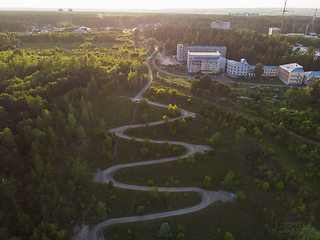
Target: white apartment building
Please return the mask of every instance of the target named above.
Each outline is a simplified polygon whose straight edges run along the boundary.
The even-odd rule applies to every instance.
[[[219,73],[221,68],[225,68],[225,58],[221,57],[221,54],[218,52],[190,52],[189,50],[188,54],[188,58],[187,62],[188,72],[214,73]]]
[[[280,33],[280,28],[274,27],[269,27],[268,35],[276,35]]]
[[[230,22],[216,21],[212,21],[211,24],[211,28],[224,29],[230,29]]]
[[[240,63],[234,60],[227,60],[227,69],[226,73],[228,76],[237,78],[241,76],[250,77],[254,76],[254,72],[255,66],[250,66],[246,60],[245,59],[241,59]]]
[[[185,46],[182,44],[177,44],[177,61],[187,61],[188,59],[188,52],[218,52],[220,53],[222,57],[226,57],[226,51],[228,49],[224,46]]]

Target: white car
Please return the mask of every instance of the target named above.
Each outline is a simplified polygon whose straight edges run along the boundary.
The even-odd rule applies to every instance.
[[[140,102],[140,99],[133,99],[133,102]]]

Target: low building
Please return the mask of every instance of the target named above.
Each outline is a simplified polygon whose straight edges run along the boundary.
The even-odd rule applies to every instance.
[[[237,78],[241,76],[248,77],[253,77],[254,75],[254,71],[255,67],[254,66],[250,66],[246,60],[245,59],[241,59],[239,62],[234,60],[227,60],[227,69],[226,73],[228,76]]]
[[[218,52],[220,53],[222,57],[226,57],[226,52],[227,48],[224,46],[185,46],[182,44],[177,44],[177,61],[188,61],[188,52]]]
[[[190,52],[189,50],[188,55],[188,60],[187,62],[188,72],[192,72],[211,73],[219,73],[221,68],[221,54],[218,52]]]
[[[269,35],[276,35],[280,33],[280,28],[274,27],[269,27],[268,34]]]
[[[308,71],[310,72],[305,72],[304,75],[303,80],[303,84],[307,84],[305,85],[309,86],[313,83],[320,80],[320,71]]]
[[[211,28],[224,29],[230,29],[230,22],[216,21],[212,21],[211,24]]]
[[[262,76],[269,77],[274,77],[278,76],[279,66],[265,66],[264,65],[263,70]]]
[[[72,31],[80,34],[90,32],[92,31],[91,28],[84,27],[80,27],[82,28],[74,29],[76,30]]]
[[[304,71],[302,66],[296,63],[289,63],[291,64],[280,65],[279,68],[278,77],[286,84],[301,84],[303,80],[304,76]]]
[[[238,17],[258,17],[258,13],[229,13],[229,16]]]
[[[299,46],[293,46],[292,51],[295,52],[298,48],[301,54],[302,54],[308,51],[308,47],[305,47],[301,45],[297,45]]]

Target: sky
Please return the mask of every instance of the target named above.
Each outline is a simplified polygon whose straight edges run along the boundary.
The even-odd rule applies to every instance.
[[[47,8],[56,9],[61,8],[65,9],[69,8],[76,9],[153,9],[176,8],[283,8],[285,0],[269,0],[265,1],[257,0],[226,0],[222,1],[216,0],[200,0],[196,1],[168,0],[155,1],[145,0],[122,0],[114,1],[106,0],[108,1],[96,0],[85,1],[73,0],[56,0],[52,1],[38,0],[19,0],[11,1],[1,0],[0,9],[22,9],[27,8],[32,9]],[[287,0],[287,8],[319,8],[320,12],[320,0]]]

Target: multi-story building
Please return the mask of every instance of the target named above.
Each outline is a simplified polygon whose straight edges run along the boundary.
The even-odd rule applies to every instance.
[[[226,51],[228,49],[224,46],[185,46],[182,44],[177,44],[177,61],[187,61],[188,59],[188,52],[218,52],[220,53],[222,57],[226,57]]]
[[[269,27],[268,35],[276,35],[280,33],[280,28],[274,27]]]
[[[305,84],[308,86],[309,86],[313,83],[320,80],[320,71],[309,71],[304,73],[303,82]]]
[[[189,50],[188,55],[187,65],[188,67],[188,72],[214,73],[219,73],[221,68],[224,68],[223,64],[225,64],[225,58],[221,57],[221,54],[218,52],[190,52]]]
[[[242,58],[240,62],[233,60],[227,60],[227,69],[226,73],[228,76],[235,77],[237,78],[241,76],[250,77],[254,76],[254,71],[255,67],[254,66],[250,66],[246,60]]]
[[[304,71],[302,66],[296,63],[289,63],[291,64],[280,65],[279,68],[278,76],[284,83],[289,84],[301,84],[303,81],[304,75]]]
[[[224,29],[230,29],[230,22],[216,21],[212,21],[211,24],[211,28]]]
[[[264,66],[263,68],[263,72],[262,76],[271,77],[273,77],[278,76],[279,66]]]

